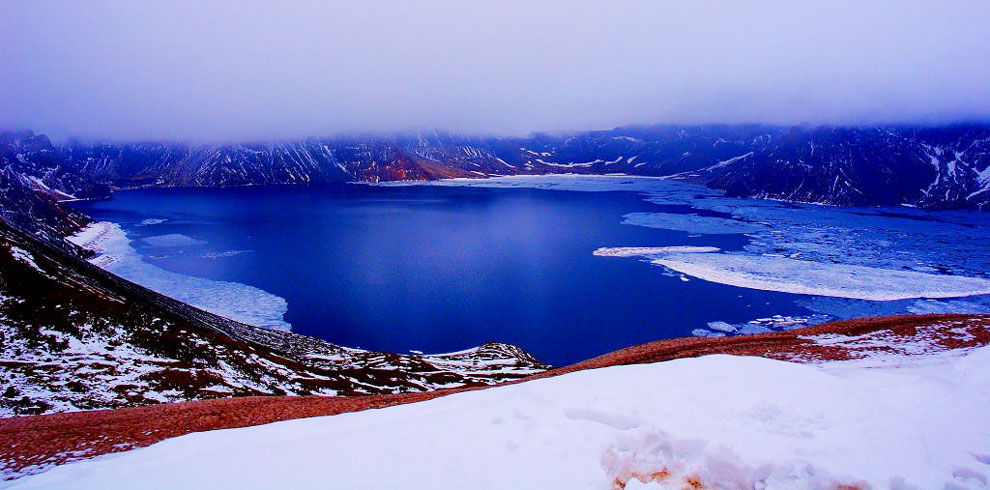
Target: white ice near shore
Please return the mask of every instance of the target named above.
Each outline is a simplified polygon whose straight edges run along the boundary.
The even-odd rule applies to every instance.
[[[708,246],[666,246],[664,247],[604,247],[594,250],[592,255],[601,256],[625,257],[640,256],[645,256],[670,253],[697,253],[718,252],[720,248]]]
[[[835,319],[833,316],[821,314],[801,315],[782,315],[778,314],[767,317],[760,318],[741,323],[732,324],[722,321],[715,321],[707,323],[707,328],[700,328],[692,330],[692,335],[698,337],[706,337],[732,335],[751,335],[775,331],[790,330],[818,324]]]
[[[875,488],[880,489],[985,489],[990,467],[990,389],[990,347],[915,357],[888,355],[881,364],[874,359],[805,365],[754,357],[712,356],[653,364],[610,367],[445,397],[411,405],[181,436],[149,447],[64,466],[13,482],[16,489],[170,488],[203,489],[229,488],[494,489],[608,489],[628,481],[627,488],[686,488],[689,477],[708,488],[747,489]]]
[[[282,319],[288,308],[284,299],[254,287],[239,283],[207,279],[168,271],[143,261],[140,255],[130,245],[131,241],[118,224],[107,222],[99,222],[91,224],[69,239],[73,243],[98,253],[89,261],[117,275],[165,295],[202,309],[249,325],[280,330],[291,330],[291,325]]]
[[[597,256],[623,257],[642,256],[650,259],[651,263],[662,266],[681,274],[712,282],[740,287],[789,293],[880,301],[920,298],[951,298],[990,294],[990,280],[982,278],[932,274],[910,271],[884,269],[854,265],[830,264],[772,256],[763,256],[741,253],[713,253],[719,250],[715,247],[673,246],[669,247],[625,247],[599,248],[592,253]]]
[[[652,262],[683,274],[705,280],[733,286],[790,293],[882,301],[916,298],[948,298],[990,294],[990,280],[982,278],[931,274],[911,271],[893,270],[845,264],[829,264],[779,257],[726,253],[674,253],[654,258]]]

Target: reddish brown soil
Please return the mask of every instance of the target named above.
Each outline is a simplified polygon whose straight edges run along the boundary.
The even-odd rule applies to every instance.
[[[193,432],[250,426],[297,418],[338,414],[422,401],[467,390],[463,388],[425,393],[354,397],[244,397],[131,408],[0,419],[0,469],[11,477],[46,466],[144,446],[169,438]],[[909,315],[834,322],[791,331],[725,338],[684,338],[658,341],[621,350],[566,367],[555,369],[527,379],[552,376],[580,370],[626,364],[647,363],[712,354],[750,355],[802,362],[815,362],[865,357],[878,352],[896,351],[900,342],[927,346],[927,352],[990,345],[990,315]],[[822,346],[807,337],[828,334],[849,336],[850,342]],[[857,346],[856,339],[882,340],[886,346]]]
[[[673,359],[718,354],[767,357],[775,359],[803,362],[842,360],[868,356],[871,352],[893,350],[889,348],[853,348],[841,345],[823,346],[806,337],[831,334],[882,339],[894,347],[900,342],[924,342],[931,345],[933,350],[946,350],[980,346],[990,344],[990,315],[943,314],[939,315],[910,315],[864,318],[826,323],[789,331],[718,338],[702,338],[692,337],[663,340],[627,348],[572,365],[548,371],[535,377],[548,376],[615,365],[659,362]],[[970,335],[959,334],[952,329],[960,329]]]
[[[251,426],[291,419],[358,411],[426,400],[454,392],[453,390],[410,394],[345,397],[299,397],[263,396],[230,398],[129,408],[0,419],[0,467],[16,473],[31,469],[149,445],[162,440],[193,432]]]

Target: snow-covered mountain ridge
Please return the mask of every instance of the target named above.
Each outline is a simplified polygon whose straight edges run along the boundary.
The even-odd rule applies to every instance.
[[[555,136],[539,134],[524,138],[468,137],[435,132],[388,137],[358,136],[255,144],[109,143],[52,145],[46,137],[28,132],[0,134],[0,165],[26,177],[33,189],[83,198],[104,195],[111,189],[141,186],[224,186],[277,184],[307,184],[356,181],[374,182],[535,174],[572,173],[599,174],[620,173],[696,180],[733,195],[846,205],[909,205],[930,208],[986,209],[990,203],[990,125],[959,125],[940,127],[883,126],[879,127],[673,126],[632,127]]]

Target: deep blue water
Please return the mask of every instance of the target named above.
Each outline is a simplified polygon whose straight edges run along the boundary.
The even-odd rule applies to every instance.
[[[591,251],[604,246],[712,245],[728,250],[740,249],[748,240],[742,235],[691,236],[687,233],[620,224],[625,213],[660,210],[633,192],[573,192],[526,189],[494,189],[451,187],[375,187],[344,184],[324,187],[253,187],[229,189],[154,189],[119,192],[110,200],[75,204],[96,219],[120,223],[146,261],[169,271],[251,285],[286,299],[289,305],[285,318],[297,333],[317,336],[345,346],[396,352],[449,352],[493,341],[516,343],[545,362],[561,365],[655,339],[685,336],[710,321],[742,322],[774,314],[807,314],[788,294],[738,288],[696,280],[685,281],[630,258],[595,257]],[[141,238],[179,233],[200,241],[179,246],[150,245]],[[165,219],[161,224],[141,225],[146,219]]]

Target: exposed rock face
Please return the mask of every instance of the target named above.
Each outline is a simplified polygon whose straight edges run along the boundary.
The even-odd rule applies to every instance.
[[[778,136],[774,145],[753,149],[753,156],[705,173],[709,186],[725,189],[730,195],[761,197],[842,205],[909,205],[937,209],[955,208],[990,209],[990,131],[986,126],[924,129],[889,128],[832,128],[809,131],[794,130]]]
[[[27,232],[37,239],[71,253],[79,255],[83,252],[69,244],[62,238],[77,230],[89,221],[88,217],[59,205],[56,199],[49,194],[32,189],[24,176],[9,167],[0,168],[0,221]]]

